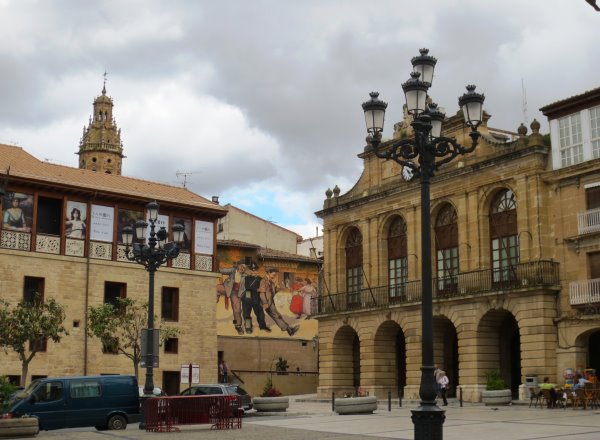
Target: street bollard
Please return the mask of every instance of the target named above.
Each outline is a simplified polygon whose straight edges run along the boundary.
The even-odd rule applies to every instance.
[[[391,391],[388,391],[388,410],[390,413],[391,409]]]
[[[402,395],[400,392],[398,396],[399,398],[399,406],[401,409],[402,405]]]
[[[459,401],[460,403],[460,407],[463,407],[463,391],[462,387],[459,387],[460,391],[459,395],[460,397]]]
[[[332,392],[332,412],[335,412],[335,392]]]

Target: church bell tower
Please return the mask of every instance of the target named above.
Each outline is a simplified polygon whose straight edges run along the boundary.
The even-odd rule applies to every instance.
[[[111,98],[106,95],[106,79],[105,79],[101,95],[96,98],[93,103],[94,114],[90,119],[87,127],[84,126],[83,133],[77,154],[79,155],[79,168],[92,170],[109,174],[114,174],[121,175],[123,152],[123,147],[121,139],[121,130],[118,129],[112,113],[113,107],[113,102]]]

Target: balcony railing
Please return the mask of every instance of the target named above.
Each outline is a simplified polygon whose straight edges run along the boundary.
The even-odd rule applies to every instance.
[[[595,208],[597,209],[588,210],[584,212],[578,213],[578,232],[580,235],[595,232],[600,232],[600,208]]]
[[[592,279],[573,282],[570,283],[570,304],[573,306],[583,306],[591,304],[600,303],[600,279]]]
[[[434,278],[432,284],[434,300],[439,300],[469,296],[501,291],[513,291],[517,289],[543,287],[559,287],[559,263],[551,261],[535,261],[497,270],[492,269],[461,273],[455,276],[443,278]],[[421,302],[421,281],[417,280],[391,286],[387,285],[368,288],[353,292],[346,292],[322,296],[317,299],[318,315],[373,308],[386,308],[394,305],[416,303]]]

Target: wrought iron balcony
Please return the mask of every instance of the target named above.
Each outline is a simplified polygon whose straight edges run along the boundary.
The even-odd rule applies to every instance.
[[[543,287],[560,288],[559,273],[559,263],[551,261],[534,261],[500,269],[491,269],[460,273],[455,276],[433,279],[433,296],[436,301],[447,299],[481,295],[493,292],[511,291]],[[318,315],[323,315],[375,308],[385,308],[396,305],[416,303],[421,302],[421,283],[419,279],[401,284],[372,287],[350,292],[346,292],[327,295],[317,298]]]

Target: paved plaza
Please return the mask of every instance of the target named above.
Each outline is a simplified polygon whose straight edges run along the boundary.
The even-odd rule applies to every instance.
[[[99,432],[92,429],[78,429],[41,432],[37,438],[41,440],[97,440],[172,439],[176,440],[199,439],[290,440],[313,439],[344,439],[361,440],[390,439],[413,440],[413,427],[410,410],[416,407],[416,402],[405,402],[401,409],[396,401],[389,412],[387,402],[379,402],[379,408],[374,414],[360,415],[338,415],[332,412],[331,402],[318,401],[312,396],[290,397],[290,409],[284,414],[271,413],[264,415],[251,412],[244,418],[242,429],[217,431],[211,430],[209,426],[183,426],[180,433],[148,433],[140,430],[134,425],[130,425],[126,431],[107,431]],[[515,405],[503,407],[486,407],[482,405],[465,404],[461,409],[458,402],[450,400],[450,404],[446,409],[446,421],[444,425],[444,440],[482,439],[487,440],[527,440],[540,439],[563,440],[600,440],[600,410],[550,409],[530,408],[526,405]]]

